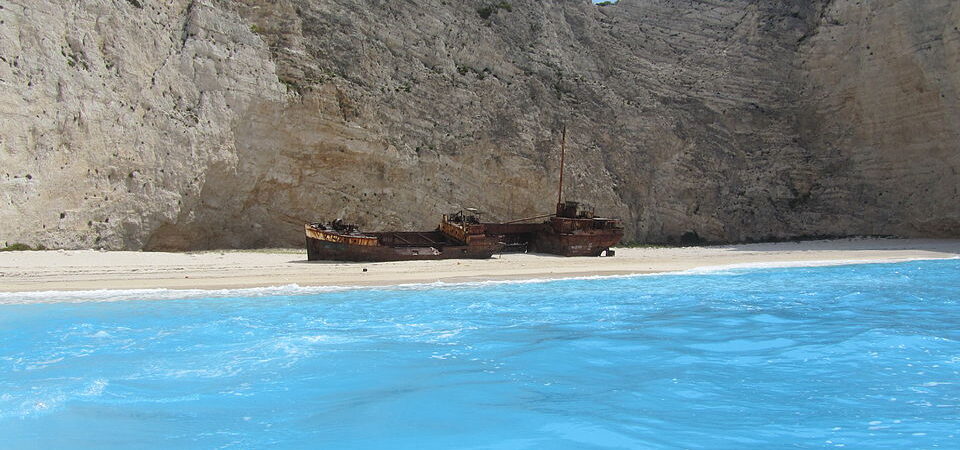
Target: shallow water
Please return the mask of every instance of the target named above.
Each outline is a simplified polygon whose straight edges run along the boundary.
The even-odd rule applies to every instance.
[[[915,448],[960,448],[960,260],[828,267],[722,271],[717,273],[393,289],[357,289],[307,295],[143,301],[0,305],[0,448],[198,447],[443,448],[777,448],[788,447]]]

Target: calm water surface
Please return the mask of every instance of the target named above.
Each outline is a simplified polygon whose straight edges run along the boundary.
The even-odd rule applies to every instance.
[[[143,301],[0,305],[0,448],[260,448],[271,447],[352,448],[736,448],[829,447],[872,448],[960,448],[960,260],[832,267],[742,270],[695,275],[671,275],[532,283],[354,290],[305,295]]]

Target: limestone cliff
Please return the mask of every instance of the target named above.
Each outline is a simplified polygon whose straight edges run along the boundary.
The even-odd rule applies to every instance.
[[[0,0],[0,240],[58,247],[177,249],[300,245],[303,220],[343,217],[370,227],[433,227],[440,213],[462,206],[477,206],[498,220],[552,211],[562,125],[568,126],[567,194],[626,220],[629,240],[673,241],[690,230],[713,242],[827,234],[891,234],[909,236],[960,236],[960,30],[960,4],[950,0],[876,1],[733,1],[629,0],[603,7],[584,1],[191,0],[152,2],[141,0]]]
[[[835,0],[821,12],[817,26],[807,35],[799,56],[804,68],[803,113],[799,115],[798,128],[804,132],[803,146],[811,158],[824,162],[828,170],[818,174],[810,194],[810,225],[831,234],[855,233],[937,237],[960,237],[960,88],[960,1],[873,1]]]

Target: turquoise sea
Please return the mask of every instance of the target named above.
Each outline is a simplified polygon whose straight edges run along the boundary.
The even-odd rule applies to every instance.
[[[24,304],[24,294],[0,294],[0,448],[418,448],[548,449],[617,448],[960,448],[960,259],[825,267],[726,269],[713,272],[554,281],[413,286],[370,289],[309,289],[292,287],[244,291],[39,294],[50,303]],[[123,296],[153,300],[101,301]]]

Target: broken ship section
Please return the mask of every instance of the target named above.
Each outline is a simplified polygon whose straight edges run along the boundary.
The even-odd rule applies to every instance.
[[[433,231],[421,231],[360,232],[356,226],[345,224],[338,220],[329,224],[313,223],[305,225],[307,253],[309,261],[328,260],[375,262],[385,261],[451,259],[485,259],[502,250],[504,245],[497,236],[486,235],[486,225],[480,223],[475,217],[458,213],[450,216],[444,215],[439,228]]]
[[[507,251],[543,253],[565,256],[613,256],[614,252],[609,248],[619,243],[625,233],[620,219],[594,217],[593,209],[581,209],[577,202],[568,201],[558,203],[556,214],[550,215],[547,221],[540,223],[517,223],[521,221],[502,223],[486,223],[486,233],[499,236]]]

